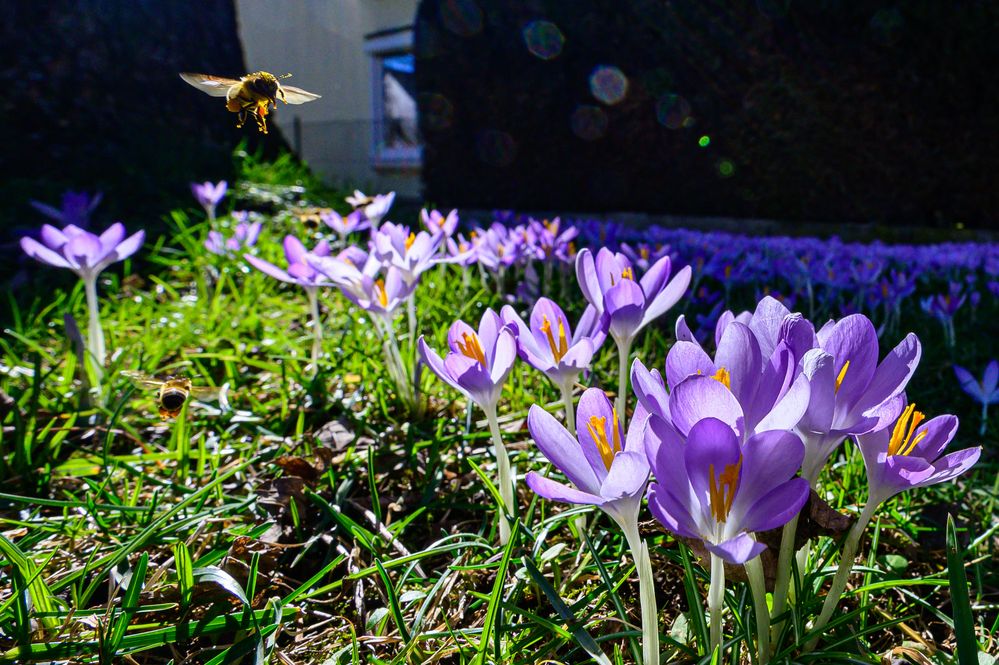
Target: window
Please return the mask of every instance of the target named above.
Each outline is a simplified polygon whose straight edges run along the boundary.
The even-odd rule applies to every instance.
[[[406,27],[376,33],[367,37],[365,50],[372,57],[372,102],[373,118],[371,155],[374,166],[384,168],[415,168],[421,165],[421,142],[418,131],[414,66],[415,62],[412,50],[412,28]]]

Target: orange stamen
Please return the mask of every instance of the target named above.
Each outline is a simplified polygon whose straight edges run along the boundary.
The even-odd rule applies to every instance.
[[[596,443],[598,451],[607,470],[610,470],[615,454],[622,450],[618,420],[615,409],[613,409],[613,431],[608,438],[606,417],[591,416],[587,424],[588,431]]]
[[[461,353],[465,356],[473,359],[477,361],[484,367],[486,367],[486,362],[485,355],[478,337],[474,332],[464,332],[462,335],[463,343],[458,341],[458,346]]]
[[[741,454],[739,460],[734,464],[726,465],[721,474],[715,475],[714,465],[709,463],[709,498],[712,514],[717,522],[722,523],[726,521],[731,508],[738,485],[742,459]]]
[[[558,331],[559,337],[557,345],[552,333],[551,323],[547,317],[543,315],[543,321],[541,327],[541,331],[546,334],[555,362],[558,364],[568,351],[568,341],[566,335],[563,321],[559,318]]]
[[[925,430],[914,436],[915,430],[925,418],[924,414],[915,410],[915,403],[908,405],[893,429],[888,448],[888,456],[896,455],[907,456],[911,453],[919,442],[929,433]]]

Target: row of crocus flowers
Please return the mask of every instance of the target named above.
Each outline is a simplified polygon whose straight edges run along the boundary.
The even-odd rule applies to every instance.
[[[646,499],[652,516],[675,535],[700,542],[706,550],[711,581],[707,600],[712,650],[721,649],[725,563],[745,566],[757,615],[756,646],[760,663],[769,660],[770,616],[759,555],[765,548],[755,534],[784,527],[771,615],[782,615],[787,603],[797,516],[831,456],[848,439],[861,448],[868,476],[868,498],[844,545],[839,568],[812,630],[818,633],[836,609],[866,525],[882,503],[903,490],[953,479],[977,461],[979,447],[943,454],[958,429],[955,416],[926,417],[906,401],[904,391],[919,362],[922,347],[910,333],[880,362],[878,333],[868,317],[856,313],[818,327],[771,297],[761,299],[753,313],[720,312],[714,332],[715,355],[708,354],[681,316],[662,371],[631,357],[632,342],[642,329],[683,299],[693,278],[690,266],[675,271],[668,252],[644,267],[623,252],[574,250],[572,231],[547,222],[501,232],[494,226],[473,244],[456,235],[457,216],[425,211],[422,231],[382,220],[392,200],[355,194],[356,213],[326,222],[340,234],[338,252],[324,239],[310,250],[294,236],[284,238],[285,267],[245,254],[245,260],[268,275],[305,288],[315,329],[313,366],[321,362],[322,336],[317,301],[320,288],[335,286],[355,305],[370,313],[384,341],[386,367],[408,409],[419,411],[418,358],[439,377],[483,409],[495,446],[501,543],[511,539],[518,512],[518,494],[497,422],[503,386],[518,356],[549,377],[563,393],[565,424],[539,406],[531,407],[527,426],[537,446],[569,482],[529,472],[523,482],[545,499],[598,506],[620,525],[639,571],[644,662],[658,662],[658,628],[649,551],[636,527]],[[416,292],[422,274],[436,264],[498,261],[495,267],[513,266],[501,237],[530,238],[530,229],[543,238],[544,255],[572,262],[587,307],[575,328],[554,300],[538,298],[526,323],[512,307],[484,312],[477,328],[457,320],[448,331],[448,352],[442,357],[421,337],[416,345]],[[75,270],[90,285],[105,265],[134,253],[142,241],[141,233],[127,238],[120,224],[97,236],[71,225],[62,230],[44,227],[41,243],[25,238],[22,246],[36,259]],[[573,389],[608,336],[616,342],[619,370],[615,405],[600,388],[586,388],[576,404]],[[410,330],[408,354],[399,349],[396,321],[405,306]],[[372,231],[366,248],[345,243],[366,225]],[[242,247],[255,243],[260,228],[243,228]],[[222,236],[220,248],[238,249]],[[628,396],[636,402],[629,420]]]

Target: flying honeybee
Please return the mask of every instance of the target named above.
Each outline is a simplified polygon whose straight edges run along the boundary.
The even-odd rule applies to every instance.
[[[249,115],[253,116],[260,132],[267,134],[266,117],[271,109],[275,108],[278,99],[285,103],[300,104],[319,99],[320,95],[306,91],[296,87],[281,85],[278,77],[266,72],[259,71],[242,76],[239,80],[198,73],[181,73],[180,77],[189,84],[214,97],[226,97],[226,107],[231,112],[240,114],[236,127],[242,127]],[[287,78],[291,74],[287,74],[279,78]]]
[[[310,230],[317,230],[322,224],[322,216],[333,211],[329,208],[312,207],[307,208],[299,208],[292,211],[299,221]]]
[[[194,386],[189,378],[174,376],[159,379],[137,371],[124,371],[120,372],[139,387],[158,390],[157,400],[160,415],[163,419],[177,417],[189,397],[202,401],[218,401],[221,408],[228,409],[227,393],[228,384],[218,387]]]

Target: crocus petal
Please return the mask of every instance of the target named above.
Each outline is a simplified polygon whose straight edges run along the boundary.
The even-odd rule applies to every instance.
[[[953,365],[953,369],[962,389],[980,403],[985,401],[986,395],[979,384],[976,378],[965,368],[957,365]]]
[[[610,322],[610,332],[616,339],[631,340],[641,327],[642,316],[645,305],[644,295],[640,287],[631,279],[621,279],[604,294],[604,302]]]
[[[631,372],[632,387],[641,405],[648,411],[657,415],[662,418],[668,418],[669,410],[669,397],[661,376],[657,370],[648,370],[640,359],[636,358],[633,362]]]
[[[685,315],[681,314],[676,320],[675,329],[675,337],[677,341],[682,341],[694,343],[697,343],[696,339],[685,320]]]
[[[505,327],[500,330],[499,335],[494,348],[494,354],[490,371],[490,377],[495,384],[500,385],[505,382],[507,376],[511,370],[516,359],[517,353],[516,337],[510,327]]]
[[[607,473],[607,468],[600,453],[599,447],[590,430],[591,424],[598,433],[605,434],[610,442],[613,435],[614,411],[610,401],[602,390],[595,388],[589,388],[583,392],[578,402],[576,423],[578,441],[584,456],[598,482],[602,482]],[[602,421],[604,430],[600,432],[599,427]],[[576,454],[580,453],[577,448]]]
[[[748,327],[733,321],[725,330],[715,356],[715,367],[726,369],[729,374],[730,388],[743,405],[750,400],[755,392],[762,370],[762,358],[756,337]]]
[[[23,237],[20,242],[23,251],[29,256],[35,259],[53,266],[63,268],[74,268],[62,256],[49,248],[30,237]]]
[[[759,341],[762,357],[770,357],[775,349],[778,339],[778,334],[783,321],[791,313],[784,304],[771,296],[766,296],[758,303],[748,327],[753,331]]]
[[[450,326],[447,337],[450,350],[455,353],[461,353],[459,343],[464,345],[464,340],[467,335],[469,339],[479,336],[476,330],[462,320],[457,320]]]
[[[445,366],[444,361],[437,352],[430,348],[422,335],[418,340],[417,347],[423,363],[427,366],[442,380],[463,394],[469,399],[472,399],[468,392],[453,379]]]
[[[651,322],[667,311],[681,299],[690,284],[692,272],[690,266],[685,266],[670,281],[647,305],[639,329]]]
[[[982,447],[974,447],[953,452],[937,460],[934,466],[934,472],[927,478],[919,482],[918,486],[926,486],[950,480],[962,474],[978,461],[982,451]]]
[[[283,246],[286,258],[289,265],[298,263],[303,264],[307,263],[307,251],[303,244],[294,235],[287,235],[283,242]]]
[[[805,375],[799,375],[785,395],[776,403],[772,409],[759,423],[746,425],[756,431],[761,431],[781,429],[787,430],[796,426],[801,420],[809,405],[811,387]]]
[[[495,353],[500,331],[505,325],[499,314],[489,307],[483,313],[480,320],[477,333],[484,352],[491,364],[492,357]]]
[[[639,451],[623,451],[616,454],[609,470],[601,485],[600,495],[606,499],[611,500],[626,498],[633,498],[642,494],[649,476],[649,466],[643,452]]]
[[[733,519],[737,520],[773,489],[777,483],[781,483],[793,477],[799,470],[805,454],[804,446],[798,436],[787,431],[773,430],[752,435],[742,446],[743,458],[740,483],[731,510]]]
[[[665,528],[678,535],[689,538],[700,538],[696,522],[684,504],[658,483],[651,483],[649,491],[649,508],[653,515]]]
[[[653,414],[648,421],[645,431],[645,447],[648,464],[654,469],[657,481],[672,491],[686,493],[689,483],[685,466],[677,462],[683,459],[685,444],[683,440],[668,421]]]
[[[452,377],[457,384],[463,388],[468,396],[481,407],[485,409],[494,403],[496,399],[497,387],[484,367],[476,360],[460,354],[451,353],[445,357],[444,363],[447,374]]]
[[[66,259],[73,267],[83,269],[96,267],[97,263],[101,257],[102,251],[101,245],[97,236],[88,233],[71,237],[61,251]]]
[[[917,429],[913,436],[922,437],[910,454],[919,456],[930,461],[936,460],[956,434],[958,427],[958,417],[951,415],[943,415],[929,420]]]
[[[593,256],[587,247],[578,252],[576,259],[575,266],[578,283],[585,299],[596,309],[598,314],[603,312],[603,295],[597,277]]]
[[[721,474],[726,466],[738,464],[741,456],[741,449],[738,438],[728,424],[716,418],[707,417],[697,422],[690,430],[685,448],[683,461],[688,478],[697,496],[708,496],[711,482],[710,471],[712,468],[715,474]]]
[[[999,361],[993,360],[986,366],[983,375],[982,384],[983,392],[987,395],[993,395],[996,391],[997,386],[999,386]]]
[[[765,550],[766,546],[756,541],[748,533],[741,533],[733,538],[718,544],[714,544],[704,541],[705,548],[729,563],[739,565],[754,558]]]
[[[575,489],[550,479],[531,470],[525,477],[525,482],[531,490],[545,499],[575,504],[588,505],[602,505],[605,501],[602,497]]]
[[[99,236],[100,243],[105,254],[109,253],[115,249],[121,242],[125,236],[125,228],[122,223],[118,222],[113,224]]]
[[[720,382],[708,376],[692,376],[677,385],[669,395],[669,411],[673,425],[682,434],[686,435],[699,420],[711,417],[720,419],[741,435],[744,430],[744,417],[740,404],[733,394]]]
[[[878,366],[857,407],[862,413],[893,398],[903,391],[908,382],[918,365],[921,355],[921,346],[917,337],[913,333],[909,333],[884,359]]]
[[[44,244],[50,249],[57,250],[61,248],[68,240],[65,234],[60,230],[55,227],[48,224],[43,224],[41,231],[41,237]]]
[[[837,393],[837,401],[846,405],[852,405],[862,394],[868,385],[877,367],[879,347],[876,332],[872,323],[865,315],[855,314],[841,319],[832,329],[822,348],[835,358],[837,377],[847,362],[851,363],[842,377]]]
[[[145,231],[139,231],[119,243],[113,250],[114,261],[124,260],[132,255],[140,248],[144,241],[145,235]]]
[[[647,298],[659,293],[669,276],[671,271],[671,262],[669,256],[663,256],[652,265],[642,276],[640,280],[640,285]]]
[[[533,439],[547,459],[553,463],[577,488],[594,495],[599,495],[600,483],[586,457],[580,455],[580,442],[573,438],[565,427],[546,411],[537,405],[532,405],[528,415],[528,428]]]
[[[290,276],[286,271],[270,263],[249,254],[244,254],[244,259],[258,270],[274,278],[287,283],[299,284],[299,281]]]
[[[667,386],[672,389],[688,377],[699,374],[711,376],[717,371],[715,364],[699,344],[682,341],[677,341],[670,349],[666,358],[665,369]]]
[[[749,507],[741,521],[743,528],[755,532],[771,530],[784,525],[800,512],[809,497],[809,482],[803,478],[796,477],[778,486],[764,496],[760,497]],[[747,477],[744,472],[743,478]]]

